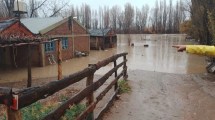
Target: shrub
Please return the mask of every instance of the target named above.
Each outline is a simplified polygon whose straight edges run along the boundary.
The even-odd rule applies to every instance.
[[[119,88],[119,92],[120,94],[125,93],[129,93],[131,90],[131,88],[126,80],[119,80],[118,82]]]

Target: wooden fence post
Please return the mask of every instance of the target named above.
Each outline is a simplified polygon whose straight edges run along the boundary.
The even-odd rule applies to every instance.
[[[28,44],[28,56],[27,60],[28,66],[28,76],[27,87],[31,87],[32,82],[32,78],[31,65],[31,58],[32,60],[31,56],[32,58],[31,51],[31,46],[32,45]]]
[[[127,58],[126,60],[126,55],[124,55],[123,58],[124,63],[125,61],[123,68],[124,72],[123,77],[126,81],[128,77],[127,72],[127,68],[125,60],[126,62]]]
[[[61,48],[61,42],[59,39],[57,42],[58,56],[58,80],[61,80],[62,78],[62,61],[61,50],[62,46]]]
[[[8,107],[7,108],[7,120],[22,120],[21,112],[19,110],[17,111],[13,110]]]
[[[114,89],[117,90],[118,86],[118,82],[116,82]],[[117,65],[117,63],[115,59],[114,64],[114,69]],[[115,79],[117,76],[117,69],[115,72]]]
[[[87,98],[87,102],[86,105],[87,107],[92,103],[94,102],[94,96],[93,92],[90,94],[89,95]],[[88,86],[92,84],[93,84],[94,74],[95,73],[91,74],[91,75],[87,77],[86,86]],[[94,112],[92,112],[87,116],[86,120],[94,120]],[[89,66],[93,66],[93,64],[89,64],[88,66],[91,67]]]

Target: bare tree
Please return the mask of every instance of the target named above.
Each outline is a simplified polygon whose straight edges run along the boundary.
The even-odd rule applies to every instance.
[[[30,0],[29,5],[30,10],[29,11],[29,15],[30,19],[32,17],[36,17],[40,16],[38,15],[38,11],[36,10],[40,9],[44,4],[45,6],[45,4],[48,0],[39,1],[35,0]]]
[[[7,13],[8,15],[6,16],[12,17],[13,16],[14,4],[15,0],[4,0],[5,5],[7,9]]]
[[[87,29],[91,28],[91,23],[90,25],[91,21],[91,10],[90,6],[85,4],[85,10],[84,14],[85,18],[85,26]]]
[[[103,28],[104,28],[103,17],[103,11],[102,7],[99,7],[99,20],[100,26],[99,24],[100,29]]]
[[[118,29],[118,31],[122,32],[120,31],[123,31],[124,21],[125,17],[124,16],[124,11],[123,11],[120,13],[119,14],[117,17]]]
[[[159,8],[158,1],[156,0],[155,4],[155,8],[152,9],[152,14],[151,18],[152,24],[152,31],[156,33],[158,32],[158,28],[159,14]]]
[[[165,33],[166,33],[166,29],[167,19],[167,11],[166,0],[164,0],[163,5],[163,12],[162,25],[162,32]]]
[[[138,33],[141,32],[141,12],[137,6],[136,9],[135,14],[136,12],[135,17],[136,29]]]
[[[78,21],[80,21],[80,19],[81,15],[78,7],[76,7],[75,11],[77,18]]]
[[[143,5],[141,10],[138,8],[136,8],[136,16],[135,14],[136,18],[135,22],[136,24],[136,29],[138,33],[143,33],[147,23],[148,15],[149,7],[147,5]]]
[[[149,6],[148,5],[144,5],[142,6],[142,10],[141,17],[142,15],[141,20],[141,26],[140,30],[143,31],[145,30],[148,18]]]
[[[110,21],[109,8],[110,7],[104,6],[103,20],[104,22],[104,28],[109,28]]]
[[[52,14],[48,16],[51,17],[55,17],[60,15],[61,13],[60,14],[61,10],[62,10],[67,6],[69,2],[67,1],[61,1],[63,2],[55,1],[49,1],[52,3],[49,3],[50,8],[49,9],[51,13]]]
[[[172,4],[172,0],[170,0],[169,3],[169,11],[168,9],[169,13],[168,18],[168,24],[167,22],[168,26],[168,32],[171,33],[172,33],[172,28],[173,22],[172,18],[173,19],[172,15],[173,17],[173,9]]]
[[[92,28],[94,29],[98,29],[98,15],[97,10],[96,10],[92,12]]]
[[[116,5],[112,7],[110,11],[110,14],[111,24],[114,30],[118,29],[117,28],[117,17],[119,14],[120,10],[119,6]]]
[[[75,9],[73,5],[71,5],[66,9],[62,10],[61,15],[61,16],[65,17],[69,17],[70,16],[75,17],[76,16],[77,17]]]
[[[2,17],[6,17],[7,15],[7,9],[3,1],[4,0],[0,0],[0,19]]]
[[[124,25],[123,26],[126,33],[129,33],[130,31],[130,29],[134,19],[134,10],[133,6],[129,3],[126,3],[125,6],[125,10],[124,14],[125,18],[124,21]]]

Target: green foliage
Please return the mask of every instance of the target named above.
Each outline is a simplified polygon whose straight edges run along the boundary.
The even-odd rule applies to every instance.
[[[6,115],[6,113],[3,118],[3,120],[7,120]]]
[[[54,109],[54,106],[43,107],[43,105],[39,102],[37,102],[29,106],[22,109],[21,111],[23,119],[24,120],[37,120],[41,119]]]
[[[131,88],[126,80],[119,80],[118,82],[119,88],[119,92],[120,94],[125,93],[129,93],[131,90]]]
[[[0,116],[0,120],[6,120],[6,114],[2,115],[4,116]]]
[[[86,105],[82,104],[77,104],[79,105],[75,105],[71,107],[69,107],[71,108],[67,110],[64,117],[61,119],[66,120],[73,120],[81,113],[86,109]]]

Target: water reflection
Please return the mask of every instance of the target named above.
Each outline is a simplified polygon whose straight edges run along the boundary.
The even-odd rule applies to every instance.
[[[118,35],[118,44],[116,48],[109,49],[104,51],[91,51],[89,56],[85,57],[71,59],[66,61],[62,63],[63,69],[63,75],[68,75],[75,72],[79,71],[88,66],[88,64],[92,64],[111,56],[117,53],[128,52],[128,61],[127,65],[129,70],[133,70],[137,69],[151,71],[171,73],[187,74],[188,73],[201,73],[205,72],[205,68],[206,64],[204,57],[197,56],[184,53],[178,53],[175,49],[171,47],[174,44],[194,44],[191,42],[185,42],[185,35],[146,35],[142,34],[140,35]],[[22,80],[27,80],[27,69],[20,69],[16,70],[5,71],[1,70],[0,73],[0,82],[10,82]],[[33,68],[32,73],[33,79],[51,77],[57,76],[57,65],[49,65],[49,66],[38,68]],[[103,74],[114,66],[111,64],[106,67],[96,72],[96,74]],[[128,42],[129,38],[134,45],[134,47],[128,46]],[[149,45],[148,47],[144,47],[145,43]],[[122,61],[122,58],[118,62]]]

